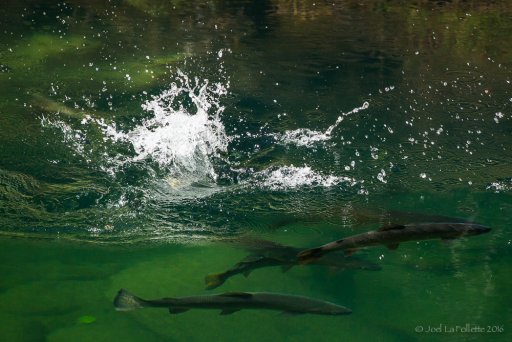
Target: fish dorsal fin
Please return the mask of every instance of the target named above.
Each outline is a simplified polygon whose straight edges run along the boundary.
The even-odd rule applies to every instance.
[[[239,298],[243,298],[247,299],[252,298],[253,295],[251,293],[243,292],[228,292],[226,293],[221,294],[218,296],[228,297]]]
[[[404,229],[407,227],[404,225],[397,224],[399,225],[390,225],[384,226],[378,229],[378,231],[383,232],[381,231],[385,231],[398,230]]]

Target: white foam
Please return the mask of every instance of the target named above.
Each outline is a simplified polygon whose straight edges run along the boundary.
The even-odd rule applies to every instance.
[[[346,113],[343,113],[339,116],[334,124],[330,126],[324,131],[313,130],[306,128],[301,128],[294,130],[288,130],[283,133],[278,133],[273,135],[276,141],[282,144],[290,144],[307,147],[311,147],[321,142],[329,141],[332,137],[333,130],[340,125],[343,120],[348,116],[369,108],[369,102],[364,102],[361,107],[357,107]]]
[[[101,119],[86,116],[80,121],[83,129],[73,128],[62,121],[43,119],[42,124],[47,126],[51,125],[61,130],[64,135],[64,141],[71,145],[74,151],[87,158],[84,148],[84,132],[93,125],[103,133],[103,140],[97,142],[95,147],[103,156],[103,161],[97,161],[100,169],[113,175],[127,163],[146,161],[156,162],[161,168],[167,169],[169,176],[190,182],[214,182],[218,177],[211,159],[227,151],[229,141],[220,117],[224,109],[220,104],[221,97],[227,94],[228,84],[216,83],[212,84],[206,79],[190,78],[178,69],[176,80],[168,89],[142,104],[142,109],[152,114],[150,118],[144,120],[134,128],[128,131],[119,130],[115,123],[108,123]],[[115,143],[128,143],[134,149],[134,156],[116,154],[108,149],[108,141]],[[183,106],[184,98],[188,98],[192,104],[188,109]]]
[[[210,87],[208,80],[200,81],[197,77],[192,81],[186,75],[179,71],[180,84],[172,83],[171,88],[142,105],[144,110],[151,112],[155,115],[127,133],[115,137],[131,143],[136,153],[134,161],[150,159],[167,168],[175,175],[194,175],[200,179],[206,176],[215,181],[217,175],[211,161],[212,156],[218,156],[220,152],[226,152],[229,141],[219,115],[225,110],[219,103],[219,97],[227,93],[226,88],[219,82]],[[172,107],[176,105],[175,100],[183,94],[187,95],[195,106],[196,112],[190,114],[181,104],[177,110]]]
[[[44,119],[43,124],[56,126],[64,133],[66,141],[79,153],[89,160],[93,159],[97,168],[115,176],[126,164],[146,162],[149,168],[154,163],[167,171],[164,178],[158,179],[154,190],[166,197],[184,197],[209,196],[220,189],[216,184],[218,176],[214,162],[215,158],[227,153],[230,140],[226,133],[221,118],[224,108],[220,103],[221,98],[228,93],[229,82],[211,84],[207,79],[190,78],[185,74],[178,70],[176,80],[167,90],[145,102],[141,108],[151,115],[130,130],[122,130],[116,124],[88,116],[84,117],[79,128],[73,127],[61,121]],[[248,179],[240,184],[275,190],[282,189],[295,189],[305,187],[332,187],[344,184],[351,186],[361,183],[353,178],[335,175],[322,174],[307,166],[297,167],[292,165],[271,168],[249,175]],[[331,133],[343,120],[346,116],[368,108],[366,101],[362,106],[343,114],[325,132],[303,129],[286,131],[278,140],[283,143],[293,143],[303,146],[310,146],[315,143],[331,139]],[[84,149],[86,134],[93,127],[104,135],[100,141],[88,142],[94,146]],[[116,152],[116,147],[128,144],[135,153]],[[188,102],[189,107],[183,106]],[[94,155],[90,155],[94,149]]]
[[[325,133],[326,132],[317,131],[305,128],[301,128],[294,130],[288,130],[281,134],[275,134],[274,137],[279,143],[286,144],[292,144],[298,146],[310,147],[318,143],[330,140],[331,136]]]
[[[508,182],[510,184],[508,184],[504,181],[496,181],[490,184],[486,187],[487,190],[491,190],[495,192],[495,193],[506,192],[512,190],[512,180]]]
[[[351,186],[357,185],[358,181],[352,178],[348,177],[329,175],[323,175],[315,171],[310,166],[296,167],[292,165],[269,169],[256,173],[253,180],[251,182],[257,181],[257,186],[274,190],[294,189],[302,187],[333,187],[345,183]]]

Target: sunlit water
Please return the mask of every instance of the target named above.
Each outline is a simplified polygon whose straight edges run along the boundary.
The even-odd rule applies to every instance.
[[[8,2],[1,5],[0,74],[0,249],[2,256],[0,288],[0,337],[5,341],[174,340],[318,340],[385,341],[425,339],[508,340],[512,328],[510,298],[512,183],[510,136],[512,132],[511,7],[507,2],[395,4],[383,1],[343,1],[331,3],[302,1],[177,2],[132,0],[112,2],[72,0],[63,4],[41,1]],[[492,227],[491,233],[446,244],[437,241],[405,242],[394,252],[380,246],[358,252],[355,256],[380,266],[382,270],[341,270],[315,265],[296,266],[284,273],[277,267],[258,268],[248,277],[236,274],[215,290],[205,291],[204,276],[227,270],[250,253],[234,241],[268,240],[295,247],[309,247],[393,223],[441,221],[447,218],[472,220]],[[271,311],[248,310],[220,316],[213,310],[192,310],[172,317],[165,309],[115,312],[111,301],[121,287],[148,299],[236,291],[269,291],[311,296],[352,308],[351,316],[282,315]]]

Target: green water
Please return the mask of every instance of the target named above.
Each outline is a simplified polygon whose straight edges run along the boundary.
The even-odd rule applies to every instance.
[[[0,299],[0,337],[2,341],[192,341],[215,340],[285,341],[510,340],[512,327],[511,292],[512,157],[510,135],[512,131],[512,6],[506,1],[211,1],[25,1],[4,1],[0,6]],[[241,242],[263,239],[294,247],[310,247],[386,225],[445,220],[469,219],[491,227],[490,233],[444,244],[438,241],[406,242],[395,251],[379,246],[361,250],[354,257],[378,265],[382,270],[339,269],[305,264],[283,272],[279,266],[256,269],[247,277],[236,274],[215,290],[205,291],[204,276],[225,271],[250,254]],[[175,316],[160,308],[117,313],[112,302],[120,287],[148,299],[240,291],[278,292],[314,297],[349,307],[354,312],[347,316],[288,315],[266,310],[245,310],[221,316],[217,310],[192,310]]]

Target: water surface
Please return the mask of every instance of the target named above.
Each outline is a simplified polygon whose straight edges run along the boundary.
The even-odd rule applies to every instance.
[[[510,262],[512,191],[510,136],[512,131],[511,6],[505,1],[486,2],[288,1],[63,1],[8,1],[1,5],[0,64],[0,237],[2,261],[0,326],[6,340],[202,340],[216,336],[225,340],[377,339],[382,341],[453,338],[463,340],[507,339],[512,313],[506,302],[512,288],[507,266]],[[351,308],[355,313],[344,317],[288,316],[265,311],[241,311],[229,316],[199,310],[171,316],[164,310],[146,310],[130,313],[114,312],[111,301],[121,286],[146,298],[204,294],[204,275],[226,270],[249,253],[223,241],[227,238],[262,238],[297,247],[309,247],[392,223],[439,221],[448,217],[475,221],[492,227],[491,233],[446,245],[433,241],[403,243],[395,252],[379,246],[359,252],[359,258],[381,265],[382,271],[336,271],[325,267],[299,266],[283,274],[278,267],[258,269],[247,278],[235,275],[214,291],[273,291],[323,298]],[[485,328],[483,332],[450,331],[467,325]]]

